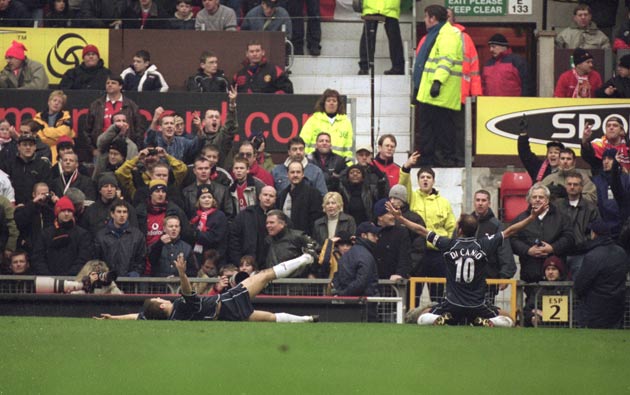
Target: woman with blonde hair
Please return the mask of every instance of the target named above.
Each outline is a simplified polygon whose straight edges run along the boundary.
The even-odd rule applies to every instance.
[[[343,212],[344,206],[342,196],[337,192],[329,192],[323,196],[322,206],[325,216],[318,219],[314,222],[312,235],[319,245],[323,245],[324,241],[328,239],[332,239],[339,231],[346,231],[354,235],[356,228],[356,224],[353,217]]]
[[[72,120],[69,111],[62,111],[67,101],[67,97],[62,90],[56,90],[50,93],[48,100],[48,110],[37,113],[33,119],[41,128],[37,133],[39,139],[50,147],[52,155],[52,163],[56,163],[57,159],[57,142],[62,136],[66,136],[72,139],[76,138],[76,134],[72,128]]]
[[[110,271],[105,261],[95,259],[87,262],[79,272],[76,277],[76,282],[84,282],[84,289],[80,291],[76,291],[72,293],[115,294],[123,294],[114,281],[117,276],[115,273]]]

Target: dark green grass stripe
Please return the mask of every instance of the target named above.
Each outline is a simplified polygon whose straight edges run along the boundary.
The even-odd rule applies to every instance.
[[[513,329],[371,324],[272,324],[264,323],[100,321],[84,319],[1,317],[0,322],[0,394],[98,394],[102,393],[147,394],[217,393],[228,394],[359,394],[482,393],[617,394],[630,393],[630,349],[628,332],[557,329]]]

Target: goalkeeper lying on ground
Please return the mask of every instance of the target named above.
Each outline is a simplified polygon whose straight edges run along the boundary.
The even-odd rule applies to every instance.
[[[186,273],[186,261],[181,253],[175,261],[181,283],[181,296],[172,302],[158,297],[145,300],[142,312],[123,315],[102,314],[98,319],[133,320],[139,319],[156,320],[207,320],[240,321],[291,322],[318,322],[318,316],[299,316],[283,313],[273,313],[265,311],[254,310],[251,299],[260,293],[268,283],[275,279],[288,277],[291,273],[313,262],[312,255],[305,253],[298,257],[281,263],[252,275],[234,287],[219,295],[209,296],[199,296],[194,293]]]

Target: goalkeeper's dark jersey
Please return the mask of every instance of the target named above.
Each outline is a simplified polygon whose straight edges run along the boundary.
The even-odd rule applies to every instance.
[[[169,320],[214,320],[216,315],[218,302],[220,299],[220,295],[208,296],[201,297],[195,294],[189,295],[182,295],[173,302],[173,310]]]
[[[486,275],[487,255],[493,254],[503,241],[503,235],[500,231],[493,235],[487,235],[480,238],[468,237],[453,239],[441,236],[431,231],[427,236],[427,240],[437,247],[442,252],[446,266],[446,300],[455,305],[466,307],[476,307],[484,304],[486,291]]]

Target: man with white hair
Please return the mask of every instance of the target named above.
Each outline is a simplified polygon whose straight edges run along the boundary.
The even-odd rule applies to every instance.
[[[510,239],[513,252],[518,255],[521,267],[520,277],[522,281],[529,283],[541,281],[543,277],[542,265],[548,256],[553,255],[564,258],[574,247],[574,236],[570,221],[555,205],[549,204],[550,192],[548,188],[540,183],[536,183],[529,189],[527,197],[530,207],[536,210],[540,207],[549,205],[548,208],[540,213],[535,220],[530,223]],[[525,211],[517,216],[513,223],[517,223],[527,217],[529,212]]]

